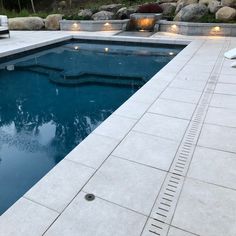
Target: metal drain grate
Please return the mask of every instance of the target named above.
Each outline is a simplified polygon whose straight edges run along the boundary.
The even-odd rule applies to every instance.
[[[209,79],[192,118],[182,141],[176,154],[173,162],[154,206],[152,212],[144,230],[142,234],[144,236],[149,236],[155,235],[162,236],[166,236],[176,207],[179,196],[183,186],[184,180],[184,176],[186,176],[188,169],[190,165],[197,141],[199,137],[201,130],[207,111],[208,107],[216,85],[218,79],[217,74],[218,74],[222,64],[222,60],[218,60],[212,74]]]

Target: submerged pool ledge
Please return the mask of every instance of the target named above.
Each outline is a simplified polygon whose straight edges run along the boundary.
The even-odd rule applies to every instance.
[[[222,51],[229,47],[229,38],[212,39],[207,37],[201,37],[173,39],[160,36],[151,38],[130,38],[114,36],[78,35],[59,36],[46,42],[15,49],[14,54],[27,49],[44,46],[70,38],[80,38],[84,39],[160,43],[187,44],[189,45],[184,49],[149,81],[109,117],[20,199],[0,217],[0,231],[4,236],[13,235],[84,235],[96,235],[114,235],[150,235],[153,214],[152,207],[158,205],[157,198],[161,192],[161,187],[173,170],[170,169],[188,126],[193,122],[192,116],[199,103],[212,72],[219,75],[219,71],[213,69],[219,67],[224,69]],[[163,235],[188,235],[201,234],[196,227],[190,227],[195,218],[199,219],[196,212],[185,219],[186,226],[182,223],[179,209],[183,207],[183,200],[177,207],[177,212],[174,216],[174,222],[168,221],[163,228]],[[187,187],[204,189],[201,182],[189,179],[186,174],[180,174],[181,178],[185,179]],[[94,201],[89,202],[84,199],[86,193],[94,193],[96,197]],[[214,232],[214,226],[209,223],[205,226],[209,232]],[[14,52],[7,51],[2,54],[0,50],[0,57],[12,54]],[[185,195],[181,195],[181,199],[188,195],[187,190],[184,186]],[[157,163],[154,156],[161,153]],[[209,212],[209,217],[213,217],[215,211]],[[230,42],[236,46],[236,39]],[[233,195],[235,190],[227,190]],[[225,214],[233,215],[225,210]],[[209,183],[209,189],[214,187]],[[195,194],[194,199],[200,198]],[[215,54],[210,54],[213,49]],[[195,149],[198,143],[194,143]],[[206,222],[210,218],[204,218]],[[144,148],[139,148],[143,144]],[[211,62],[208,66],[207,61]],[[188,82],[192,82],[191,86]],[[161,128],[158,124],[162,124]]]

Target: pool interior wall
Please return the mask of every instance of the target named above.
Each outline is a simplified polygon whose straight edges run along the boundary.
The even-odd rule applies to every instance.
[[[173,45],[141,44],[88,41],[69,41],[22,55],[1,59],[0,70],[0,184],[0,215],[5,211],[59,162],[103,121],[131,96],[174,57],[184,46]]]

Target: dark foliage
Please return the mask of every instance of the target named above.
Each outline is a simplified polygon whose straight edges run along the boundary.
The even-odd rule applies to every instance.
[[[159,4],[155,3],[148,3],[146,4],[145,4],[139,7],[138,12],[141,13],[162,13],[163,11]]]

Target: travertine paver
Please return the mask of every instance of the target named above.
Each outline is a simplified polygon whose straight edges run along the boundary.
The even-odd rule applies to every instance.
[[[221,94],[234,95],[235,97],[236,93],[236,85],[234,84],[228,84],[222,83],[218,83],[215,90],[215,93]]]
[[[170,227],[170,229],[168,235],[169,236],[194,236],[195,234],[190,233],[174,227]]]
[[[235,75],[222,75],[220,76],[218,81],[221,83],[225,83],[234,84],[236,83],[236,79]]]
[[[97,197],[95,201],[89,202],[84,199],[85,194],[82,191],[75,199],[72,203],[61,216],[46,233],[45,235],[50,236],[57,236],[61,235],[70,236],[76,236],[80,235],[87,236],[112,236],[110,235],[119,236],[134,236],[139,235],[140,231],[141,231],[147,217],[119,206],[107,201],[98,198]]]
[[[125,106],[122,106],[115,111],[114,114],[117,115],[124,116],[129,118],[138,119],[145,113],[149,106],[149,104],[142,102],[138,102],[133,100],[129,100],[123,104]]]
[[[178,142],[159,137],[152,136],[145,134],[133,131],[131,131],[128,135],[114,151],[112,154],[113,155],[127,159],[135,162],[154,167],[167,171],[169,170],[170,165],[177,150],[179,144]]]
[[[93,133],[102,135],[116,139],[121,140],[126,134],[128,129],[129,130],[132,128],[136,121],[135,119],[128,118],[120,116],[114,115],[109,116],[98,128],[97,127]]]
[[[224,126],[232,127],[236,127],[236,111],[223,108],[210,107],[207,114],[205,121],[207,123],[219,125]]]
[[[236,152],[236,128],[232,128],[228,127],[215,125],[205,124],[203,127],[199,140],[198,144],[201,146],[216,149],[232,152]]]
[[[44,232],[53,222],[58,216],[58,213],[43,206],[24,198],[20,198],[4,215],[4,217],[0,216],[0,235],[3,236],[11,235],[12,236],[23,236],[42,235]]]
[[[235,189],[236,191],[236,172],[235,174],[236,166],[236,154],[234,153],[225,152],[217,150],[209,149],[207,148],[197,147],[194,154],[191,166],[189,171],[188,176],[194,178],[207,182]]]
[[[193,73],[195,74],[191,73],[188,73],[180,72],[176,77],[177,80],[186,80],[190,82],[193,82],[194,84],[195,81],[206,82],[209,77],[209,74],[207,73],[195,73],[197,74]]]
[[[158,99],[151,107],[148,111],[151,113],[155,113],[157,114],[169,116],[178,118],[187,119],[191,119],[193,113],[195,108],[196,108],[196,105],[194,104],[187,103],[176,101],[164,99]]]
[[[174,192],[174,187],[165,180],[171,177],[174,182],[178,177],[168,172],[171,163],[176,163],[174,157],[204,88],[209,78],[220,78],[214,92],[214,83],[209,83],[212,88],[206,91],[213,94],[207,114],[204,121],[200,137],[197,144],[193,157],[187,176],[183,175],[177,184],[181,185],[185,179],[180,197],[172,200],[177,203],[177,208],[170,209],[167,223],[163,227],[163,236],[189,236],[196,235],[207,236],[220,235],[235,236],[236,232],[236,200],[235,171],[236,135],[235,120],[236,100],[235,87],[236,69],[230,68],[231,61],[223,58],[223,53],[229,48],[236,47],[236,38],[183,36],[170,34],[158,33],[148,38],[125,37],[113,36],[116,32],[36,32],[12,32],[12,39],[0,39],[0,57],[6,55],[73,38],[78,38],[141,42],[180,43],[189,45],[102,124],[76,148],[55,168],[0,218],[0,235],[42,235],[46,230],[46,235],[97,235],[106,236],[114,235],[121,236],[132,235],[155,236],[149,230],[153,221],[149,216],[156,217],[157,209],[166,205],[160,205],[161,201],[168,205],[167,199],[159,199],[159,191],[162,186]],[[84,191],[95,193],[96,197],[94,201],[89,202],[84,199],[85,193],[80,190],[84,186]],[[184,160],[184,148],[183,155],[178,161],[179,168]],[[57,211],[63,211],[59,216]],[[189,145],[187,139],[185,145]],[[192,131],[197,128],[193,126]]]
[[[180,141],[187,127],[188,123],[188,121],[186,120],[159,115],[158,114],[146,113],[137,124],[134,128],[134,130],[148,134],[149,134],[170,139],[178,141]]]
[[[161,186],[161,184],[165,178],[166,172],[149,167],[111,156],[106,162],[83,189],[85,192],[89,192],[93,193],[97,196],[120,205],[144,214],[149,215],[153,204]],[[147,198],[150,201],[146,201]]]
[[[100,135],[95,134],[91,134],[82,141],[79,146],[78,146],[69,153],[65,158],[72,161],[77,162],[96,169],[101,165],[110,154],[117,145],[119,142],[118,140],[107,137]],[[90,148],[87,147],[89,146]]]
[[[219,107],[229,109],[236,110],[236,96],[220,94],[214,94],[211,101],[210,105],[215,107]]]
[[[54,170],[50,172],[36,185],[28,191],[25,195],[27,198],[39,203],[52,209],[60,213],[65,208],[81,189],[84,185],[89,177],[93,174],[95,170],[93,169],[79,164],[68,160],[65,160],[54,167]]]
[[[185,89],[175,88],[169,87],[169,88],[164,91],[164,93],[159,97],[163,98],[177,101],[184,102],[193,103],[197,103],[201,95],[201,92],[197,91],[194,91]]]
[[[205,81],[200,81],[192,80],[194,81],[190,80],[192,81],[186,80],[181,80],[177,79],[173,81],[170,85],[170,87],[172,87],[186,89],[192,90],[199,91],[201,92],[204,88],[206,83]]]
[[[196,180],[187,179],[184,186],[172,223],[175,226],[181,228],[199,235],[203,235],[212,236],[220,235],[235,236],[236,228],[235,220],[236,216],[236,191],[234,191],[221,187],[206,183],[200,182]]]

